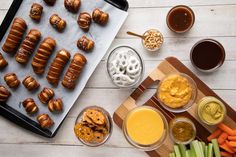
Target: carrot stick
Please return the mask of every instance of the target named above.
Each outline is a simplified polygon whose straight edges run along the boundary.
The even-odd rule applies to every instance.
[[[222,157],[232,157],[232,154],[231,154],[227,152],[223,152],[221,151],[220,153]]]
[[[235,152],[235,148],[230,145],[232,144],[228,143],[230,142],[226,140],[225,142],[228,147],[233,151]]]
[[[222,132],[220,136],[219,136],[217,140],[218,140],[218,144],[220,144],[224,143],[228,136],[229,135],[225,132]]]
[[[234,153],[234,149],[233,151],[232,148],[227,145],[226,142],[224,143],[220,145],[219,144],[220,148],[221,148],[228,152],[229,153],[233,154]]]
[[[228,136],[228,140],[232,141],[236,141],[236,136]]]
[[[214,131],[211,135],[207,137],[207,139],[209,142],[213,139],[218,138],[222,132],[220,129],[218,129]]]
[[[236,141],[229,141],[228,144],[232,147],[236,147]]]
[[[218,128],[225,132],[229,135],[232,136],[236,136],[236,131],[232,129],[223,123],[220,123],[218,126]]]
[[[233,149],[235,153],[236,155],[236,148],[233,147],[232,149]]]

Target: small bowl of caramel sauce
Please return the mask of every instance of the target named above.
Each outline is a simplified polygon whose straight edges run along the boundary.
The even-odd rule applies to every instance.
[[[179,5],[174,7],[168,12],[167,16],[166,21],[169,28],[171,30],[176,33],[184,33],[190,30],[192,27],[195,21],[195,16],[193,10],[187,6],[183,5]]]

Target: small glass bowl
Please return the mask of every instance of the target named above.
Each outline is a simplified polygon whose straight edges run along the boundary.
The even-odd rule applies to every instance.
[[[107,71],[111,80],[115,86],[116,85],[117,87],[126,88],[131,88],[133,87],[141,81],[143,76],[144,70],[144,65],[143,61],[141,57],[137,51],[131,47],[127,46],[119,46],[115,48],[110,52],[110,53],[107,60]],[[112,76],[112,74],[111,70],[110,70],[112,66],[112,62],[115,61],[117,55],[122,52],[125,52],[126,55],[130,57],[135,57],[140,63],[140,68],[141,68],[139,73],[138,73],[136,78],[134,78],[134,82],[129,84],[120,84],[116,83]]]
[[[173,119],[172,119],[169,124],[169,133],[171,138],[175,143],[180,144],[186,144],[184,145],[188,144],[195,139],[196,135],[196,128],[194,124],[189,118],[185,117],[177,117]],[[190,140],[185,141],[181,141],[175,138],[173,134],[172,130],[175,125],[176,124],[180,122],[185,122],[191,125],[193,129],[193,134],[192,138],[188,139]]]
[[[166,20],[167,25],[170,30],[176,33],[184,33],[189,31],[193,26],[195,22],[195,15],[192,9],[189,7],[185,5],[176,5],[178,6],[173,6],[175,7],[171,8],[167,15]],[[170,15],[177,10],[179,9],[183,9],[186,10],[190,13],[192,17],[191,24],[189,27],[184,30],[177,30],[173,28],[172,27],[170,23]]]
[[[198,106],[198,110],[197,112],[199,117],[202,122],[208,125],[216,125],[222,122],[224,119],[227,113],[227,111],[224,104],[221,101],[214,97],[210,96],[205,96],[207,97],[203,97],[200,101],[199,99]],[[223,113],[224,113],[222,118],[214,123],[211,123],[207,121],[203,118],[201,113],[202,111],[202,107],[210,102],[215,102],[219,104],[222,108],[223,109]]]
[[[159,84],[159,86],[157,90],[157,97],[161,105],[167,110],[171,112],[178,113],[180,113],[186,111],[195,103],[197,96],[197,86],[193,79],[189,76],[183,73],[173,73],[168,75],[164,78],[163,78]],[[191,86],[192,90],[192,94],[190,99],[188,103],[185,105],[179,108],[172,108],[166,105],[165,104],[165,103],[160,100],[159,96],[159,92],[160,88],[159,88],[161,85],[165,80],[166,79],[170,76],[172,76],[173,75],[179,75],[187,79],[188,81]]]
[[[148,106],[139,106],[129,111],[124,120],[123,123],[122,127],[123,133],[126,139],[131,145],[140,150],[145,151],[151,151],[156,149],[160,147],[164,142],[168,134],[168,125],[167,121],[165,117],[158,109]],[[128,117],[134,112],[141,109],[150,109],[158,113],[162,119],[164,124],[164,131],[161,138],[156,142],[152,144],[148,145],[146,145],[140,144],[136,142],[130,137],[128,133],[126,124],[127,122]]]
[[[150,29],[148,30],[142,35],[146,38],[142,39],[140,40],[142,40],[142,44],[145,49],[152,52],[156,51],[160,49],[164,41],[164,38],[162,34],[159,30],[155,29]],[[150,36],[151,31],[152,32],[157,33],[158,37],[155,37],[159,39],[157,40],[161,40],[157,42],[159,43],[155,43],[158,45],[156,47],[152,48],[146,47],[148,46],[144,43],[147,42],[146,39],[148,36]],[[151,39],[153,39],[152,36]],[[146,35],[147,37],[145,37]]]
[[[201,72],[210,73],[215,71],[220,68],[223,64],[224,63],[226,54],[225,55],[225,50],[222,44],[219,42],[213,39],[203,39],[194,44],[190,51],[190,60],[194,68],[195,68]],[[207,43],[205,42],[211,43],[217,45],[220,50],[221,48],[222,58],[221,60],[214,68],[210,69],[203,69],[197,66],[194,62],[194,57],[193,59],[194,51],[200,44]]]
[[[103,145],[110,137],[112,133],[113,128],[112,119],[110,115],[104,108],[97,106],[90,106],[85,108],[79,113],[79,114],[76,119],[75,124],[75,125],[82,120],[83,114],[87,109],[94,109],[99,111],[102,112],[106,119],[107,124],[105,125],[107,125],[108,133],[107,135],[102,142],[98,143],[89,143],[78,137],[79,141],[85,145],[88,146],[93,147],[97,147]]]

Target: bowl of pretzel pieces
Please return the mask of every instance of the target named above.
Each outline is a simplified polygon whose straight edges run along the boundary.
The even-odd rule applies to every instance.
[[[104,109],[98,106],[90,106],[85,108],[84,108],[79,114],[76,120],[74,128],[74,132],[77,138],[84,144],[88,146],[95,147],[102,145],[108,140],[112,133],[113,126],[112,124],[112,120],[110,114]]]

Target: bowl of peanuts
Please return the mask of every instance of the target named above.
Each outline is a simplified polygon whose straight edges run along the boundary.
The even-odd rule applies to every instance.
[[[150,29],[148,30],[143,34],[142,41],[143,46],[149,51],[153,52],[159,50],[161,47],[164,41],[164,38],[162,34],[159,30],[155,29]]]

